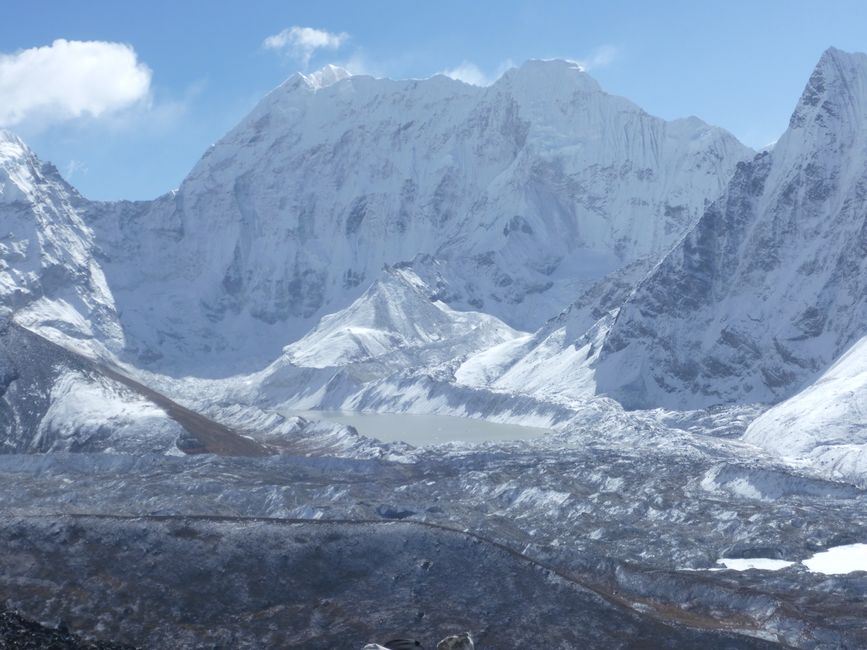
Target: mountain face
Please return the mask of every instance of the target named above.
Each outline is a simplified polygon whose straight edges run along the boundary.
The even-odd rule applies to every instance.
[[[607,94],[577,66],[561,61],[534,61],[507,73],[489,88],[478,88],[440,76],[418,82],[355,77],[330,67],[314,75],[295,75],[267,96],[247,118],[208,151],[176,192],[149,203],[93,204],[86,213],[124,330],[129,360],[165,370],[189,370],[212,375],[252,370],[279,356],[282,346],[301,337],[324,315],[345,308],[374,282],[384,265],[412,261],[416,273],[430,283],[437,281],[437,298],[455,308],[489,313],[518,329],[534,329],[570,302],[582,287],[625,264],[663,253],[693,224],[749,151],[725,132],[693,118],[668,122],[649,116],[630,102]]]
[[[0,309],[15,311],[26,309],[31,315],[24,319],[50,324],[74,337],[97,336],[106,341],[114,340],[121,334],[116,323],[112,297],[103,272],[93,255],[94,235],[81,216],[88,204],[61,177],[53,165],[41,162],[20,139],[10,133],[0,130],[0,262]]]
[[[176,443],[185,437],[183,429],[154,404],[106,377],[74,355],[30,332],[11,323],[9,319],[0,316],[0,453],[90,452],[139,453],[180,453]]]
[[[12,134],[0,131],[0,315],[89,356],[177,375],[219,379],[263,369],[247,402],[280,402],[319,387],[329,395],[350,395],[368,382],[427,367],[440,387],[465,360],[504,345],[519,349],[526,338],[514,327],[533,328],[605,277],[621,276],[623,268],[645,268],[690,227],[748,151],[730,135],[693,118],[668,122],[649,116],[625,99],[608,95],[573,63],[536,61],[510,72],[488,89],[440,77],[415,82],[354,77],[336,67],[288,79],[204,156],[178,190],[150,202],[99,203],[86,200]],[[12,328],[0,346],[0,382],[5,438],[17,450],[121,448],[125,436],[138,445],[139,431],[155,429],[154,448],[175,448],[176,429],[156,422],[148,405],[48,348],[28,361],[25,333]]]
[[[707,210],[693,229],[638,287],[623,305],[605,341],[597,371],[598,390],[631,407],[695,408],[725,402],[776,402],[793,394],[823,371],[867,331],[867,56],[830,49],[821,57],[792,116],[788,130],[773,149],[738,167],[723,196]]]

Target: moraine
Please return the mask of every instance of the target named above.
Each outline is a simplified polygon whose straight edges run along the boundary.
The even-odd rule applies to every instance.
[[[479,419],[442,415],[397,413],[372,413],[348,411],[294,411],[284,414],[312,419],[318,419],[354,427],[360,434],[385,442],[403,442],[416,446],[426,446],[457,442],[476,443],[499,441],[515,441],[535,439],[550,433],[549,429],[506,423],[491,422]]]

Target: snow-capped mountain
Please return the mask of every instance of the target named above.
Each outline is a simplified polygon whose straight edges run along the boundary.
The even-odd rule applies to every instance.
[[[182,369],[216,376],[257,369],[280,355],[281,347],[305,334],[324,315],[346,308],[375,281],[384,265],[410,261],[428,284],[439,279],[438,297],[453,308],[489,313],[518,329],[534,329],[572,300],[581,287],[633,260],[660,255],[684,233],[722,189],[737,163],[752,154],[729,134],[693,118],[668,122],[652,117],[625,99],[609,95],[575,65],[561,61],[531,61],[484,89],[439,76],[424,80],[398,81],[351,75],[332,67],[311,75],[294,75],[262,100],[247,118],[208,151],[176,192],[149,203],[96,205],[88,213],[102,265],[122,319],[130,360],[173,371]]]
[[[178,190],[151,202],[88,202],[11,133],[0,135],[0,210],[5,231],[0,242],[0,303],[19,324],[92,357],[186,375],[227,378],[251,371],[262,371],[251,383],[270,401],[284,401],[322,384],[338,395],[359,390],[364,382],[422,366],[443,367],[436,381],[446,381],[464,360],[501,345],[526,340],[513,326],[534,327],[606,274],[654,259],[691,225],[749,151],[728,134],[692,118],[668,122],[649,116],[627,100],[609,95],[575,65],[561,61],[531,61],[484,89],[440,76],[414,82],[355,76],[331,65],[312,75],[295,75],[267,96],[247,118],[207,152]],[[90,405],[106,383],[90,373],[37,373],[39,390],[47,399],[35,426],[60,427],[53,404]],[[27,397],[13,377],[30,372],[25,358],[16,355],[4,387],[6,404],[14,413],[26,407]]]
[[[664,406],[694,408],[724,402],[775,402],[789,396],[814,379],[867,331],[867,54],[847,54],[832,48],[825,52],[814,71],[791,118],[789,128],[770,152],[759,153],[752,162],[740,164],[724,195],[711,206],[685,238],[639,286],[622,307],[605,342],[597,372],[598,390],[632,407]]]
[[[52,164],[42,163],[18,137],[0,129],[0,309],[23,312],[17,315],[34,324],[49,324],[73,338],[96,337],[109,342],[121,336],[116,324],[112,297],[102,270],[93,255],[93,233],[81,217],[88,203],[65,182]]]
[[[773,149],[754,157],[730,136],[693,118],[668,122],[650,116],[626,100],[607,94],[577,66],[563,61],[531,61],[484,89],[439,76],[416,82],[352,76],[336,67],[289,78],[204,156],[178,190],[151,202],[88,203],[10,133],[2,138],[2,198],[11,233],[1,241],[3,301],[19,323],[88,353],[173,375],[192,376],[192,384],[145,373],[161,390],[178,391],[207,412],[209,393],[222,405],[315,407],[388,404],[415,409],[437,402],[482,415],[508,411],[507,400],[528,400],[527,418],[552,409],[573,409],[602,392],[630,406],[699,407],[725,401],[778,401],[817,376],[863,333],[865,126],[865,57],[829,50],[815,71],[785,134]],[[43,390],[85,395],[99,389],[90,379],[60,385],[59,374]]]
[[[286,348],[284,354],[286,360],[296,365],[317,368],[343,366],[377,360],[401,368],[447,361],[467,352],[485,349],[517,337],[519,333],[492,316],[476,312],[455,311],[440,301],[432,299],[430,288],[408,267],[389,267],[360,297],[344,310],[323,317],[318,325],[302,338]]]

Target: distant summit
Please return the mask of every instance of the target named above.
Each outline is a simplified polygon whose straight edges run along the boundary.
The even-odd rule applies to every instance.
[[[300,74],[300,76],[308,82],[313,89],[318,90],[332,85],[353,75],[349,71],[341,67],[330,64],[327,64],[315,72],[308,74]]]

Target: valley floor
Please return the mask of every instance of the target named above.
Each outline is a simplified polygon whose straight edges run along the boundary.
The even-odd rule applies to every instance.
[[[863,647],[867,641],[864,619],[867,572],[825,576],[797,563],[822,549],[867,539],[867,500],[860,488],[806,476],[761,457],[745,444],[664,427],[599,412],[594,418],[532,441],[445,445],[419,449],[387,445],[379,458],[349,450],[336,454],[281,454],[263,458],[65,453],[0,456],[0,535],[3,549],[0,594],[7,606],[48,624],[63,619],[86,636],[163,648],[167,638],[182,639],[180,647],[212,647],[215,642],[250,648],[270,638],[277,647],[350,648],[395,634],[430,639],[463,629],[471,630],[483,647],[516,647],[521,642],[542,639],[553,647]],[[719,558],[775,558],[795,562],[779,571],[723,571]]]
[[[286,412],[305,404],[256,404],[236,401],[238,383],[158,379],[99,364],[15,326],[6,331],[7,350],[45,363],[27,365],[14,386],[35,394],[48,385],[65,427],[47,431],[0,456],[0,603],[48,626],[63,620],[85,637],[149,647],[214,647],[360,647],[368,641],[411,635],[428,640],[466,629],[478,639],[478,647],[515,647],[532,639],[552,647],[855,648],[867,646],[867,624],[863,621],[867,575],[856,562],[823,574],[817,553],[867,541],[867,494],[856,484],[830,480],[825,469],[780,460],[741,439],[758,410],[741,408],[694,412],[626,411],[610,399],[539,399],[438,379],[436,372],[406,373],[361,385],[335,370],[282,369],[283,380],[311,385],[318,408],[354,407],[384,414],[395,440],[406,438],[420,411],[438,423],[469,415],[512,425],[542,425],[530,439],[412,445],[369,438],[350,426]],[[79,397],[97,388],[116,417],[107,431]],[[44,379],[50,367],[79,383]]]

